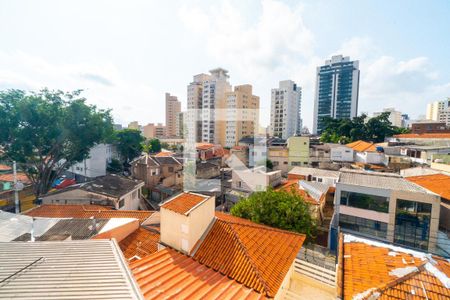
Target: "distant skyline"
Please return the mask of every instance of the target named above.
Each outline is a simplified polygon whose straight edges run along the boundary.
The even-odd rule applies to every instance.
[[[231,85],[252,84],[254,94],[260,97],[262,125],[269,126],[271,89],[277,87],[279,81],[290,79],[302,86],[302,121],[311,131],[315,86],[316,67],[321,65],[334,54],[342,54],[360,62],[361,77],[358,113],[380,111],[386,107],[393,107],[410,115],[412,119],[425,114],[427,103],[450,97],[450,18],[450,2],[445,0],[429,1],[327,1],[323,0],[293,1],[97,1],[14,1],[0,0],[0,89],[16,88],[36,90],[43,87],[66,90],[84,89],[89,102],[99,107],[112,109],[115,121],[125,125],[134,120],[143,124],[164,122],[165,111],[165,92],[177,96],[182,103],[182,109],[186,108],[186,89],[193,76],[220,66],[228,70]]]

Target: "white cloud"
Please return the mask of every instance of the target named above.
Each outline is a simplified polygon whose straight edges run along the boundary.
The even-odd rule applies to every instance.
[[[116,122],[126,124],[132,120],[164,121],[160,117],[164,115],[162,106],[158,108],[148,109],[149,99],[157,99],[156,92],[145,84],[125,80],[121,75],[119,70],[112,64],[93,64],[83,63],[59,64],[51,63],[45,59],[22,52],[6,53],[0,51],[0,89],[17,88],[29,90],[35,90],[45,87],[69,91],[79,89],[84,89],[83,96],[87,98],[89,103],[94,104],[103,109],[109,108],[113,110],[113,115]]]

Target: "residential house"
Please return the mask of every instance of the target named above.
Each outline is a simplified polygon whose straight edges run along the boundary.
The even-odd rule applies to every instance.
[[[368,300],[376,299],[450,299],[450,262],[444,258],[413,250],[347,234],[340,237],[337,278],[337,299],[347,300],[354,299]]]
[[[95,180],[88,182],[71,186],[64,189],[51,192],[45,195],[41,196],[40,201],[44,204],[95,204],[113,207],[114,209],[131,210],[136,210],[140,207],[142,194],[141,190],[144,185],[143,181],[130,179],[116,175],[105,175],[107,176],[97,177]]]
[[[262,166],[249,169],[238,169],[236,168],[232,170],[232,184],[231,188],[235,190],[242,191],[250,194],[256,191],[264,191],[268,187],[275,187],[281,184],[282,177],[281,175],[281,171],[266,171],[265,166]]]
[[[309,137],[301,136],[294,136],[287,139],[288,156],[289,168],[297,166],[309,166]]]
[[[222,146],[218,144],[202,143],[197,143],[196,146],[197,156],[197,160],[202,161],[207,161],[218,164],[222,166],[225,160],[225,154],[224,150]]]
[[[15,201],[14,180],[14,176],[12,172],[11,168],[6,168],[7,166],[1,168],[5,171],[0,172],[0,210],[15,212]],[[35,197],[32,183],[25,173],[21,172],[17,172],[16,176],[17,182],[23,184],[23,188],[18,192],[19,204],[19,211],[27,210],[35,206]]]
[[[265,165],[267,158],[267,151],[268,139],[264,137],[245,137],[240,140],[238,146],[248,147],[248,165],[251,167],[259,165]]]
[[[107,173],[107,168],[112,159],[117,159],[119,155],[118,154],[115,146],[111,144],[102,144],[104,143],[96,145],[90,149],[88,158],[87,158],[80,162],[73,165],[66,171],[66,175],[70,177],[75,177],[77,182],[84,182],[89,181],[97,177],[101,176],[105,176]]]
[[[335,186],[338,180],[340,175],[339,171],[326,170],[314,168],[306,167],[295,167],[288,173],[288,179],[292,179],[309,181],[323,183],[330,186]]]
[[[199,179],[209,179],[218,177],[221,173],[220,172],[220,165],[206,161],[200,161],[202,162],[196,164],[196,178]]]
[[[286,175],[289,171],[289,151],[287,147],[286,146],[286,142],[282,143],[272,144],[268,146],[268,159],[272,162],[273,168],[273,170],[280,170],[282,173],[282,175]]]
[[[376,238],[380,240],[426,251],[435,251],[436,247],[440,209],[440,197],[424,188],[405,179],[396,174],[368,172],[347,170],[342,170],[337,183],[336,182],[335,203],[335,212],[330,231],[330,248],[335,250],[337,246],[337,232],[338,228],[345,232]]]
[[[145,299],[153,299],[156,294],[165,298],[176,297],[182,299],[241,299],[245,297],[249,299],[281,299],[288,294],[295,298],[300,296],[294,292],[292,283],[295,258],[305,239],[302,235],[257,224],[247,220],[215,212],[215,201],[214,197],[193,193],[183,193],[165,202],[161,207],[161,235],[159,251],[131,263],[130,268],[143,294]]]
[[[229,159],[238,159],[243,165],[248,166],[249,164],[249,151],[248,147],[244,146],[235,146],[230,149],[230,155]],[[228,165],[228,161],[227,159],[227,163]]]
[[[411,161],[415,163],[431,165],[435,157],[442,155],[450,155],[450,142],[449,145],[406,145],[401,147],[401,155],[408,157]]]
[[[0,264],[3,284],[0,288],[0,299],[7,299],[107,299],[124,299],[137,300],[144,299],[121,254],[116,241],[104,239],[100,240],[88,240],[26,243],[22,242],[0,242]]]
[[[353,149],[354,153],[354,161],[366,164],[375,164],[377,165],[385,163],[385,157],[381,147],[377,147],[375,144],[367,142],[360,140],[347,144],[346,145],[347,147]]]
[[[447,126],[445,122],[436,121],[432,121],[426,120],[428,121],[412,123],[411,126],[411,133],[414,134],[435,133],[450,133],[450,129]]]

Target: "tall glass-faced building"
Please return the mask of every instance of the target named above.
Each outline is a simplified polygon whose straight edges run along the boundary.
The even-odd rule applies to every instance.
[[[350,57],[343,57],[341,54],[336,56],[332,56],[331,60],[327,60],[324,65],[317,68],[316,87],[313,126],[313,133],[320,134],[324,128],[323,117],[342,118],[352,118],[357,116],[359,88],[359,79],[360,75],[359,66],[359,61],[350,61]]]

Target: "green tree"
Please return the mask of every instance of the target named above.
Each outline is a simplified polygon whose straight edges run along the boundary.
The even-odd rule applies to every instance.
[[[6,158],[17,162],[20,169],[26,173],[32,182],[36,196],[47,193],[53,181],[60,176],[70,166],[87,158],[90,150],[95,144],[105,141],[113,132],[112,119],[109,110],[99,110],[94,106],[86,104],[86,99],[80,96],[81,90],[72,92],[52,91],[45,89],[36,92],[27,92],[20,90],[9,90],[0,92],[0,145],[3,149]]]
[[[248,219],[254,222],[278,228],[305,234],[309,239],[314,238],[317,226],[315,221],[311,216],[310,207],[300,195],[286,191],[275,191],[270,188],[266,191],[258,192],[254,193],[249,197],[240,201],[231,208],[231,215]]]
[[[159,139],[154,138],[146,142],[143,147],[145,152],[148,153],[157,153],[161,151],[162,147],[160,142]]]
[[[267,159],[266,160],[265,164],[267,169],[272,170],[273,168],[273,162],[271,160]]]
[[[117,159],[112,159],[110,163],[108,164],[107,169],[108,172],[114,174],[118,174],[122,172],[123,170],[123,166],[119,160]]]
[[[142,143],[145,139],[141,134],[140,130],[130,129],[124,129],[115,132],[114,138],[114,142],[121,157],[124,163],[128,163],[141,154],[143,150],[143,146]]]

